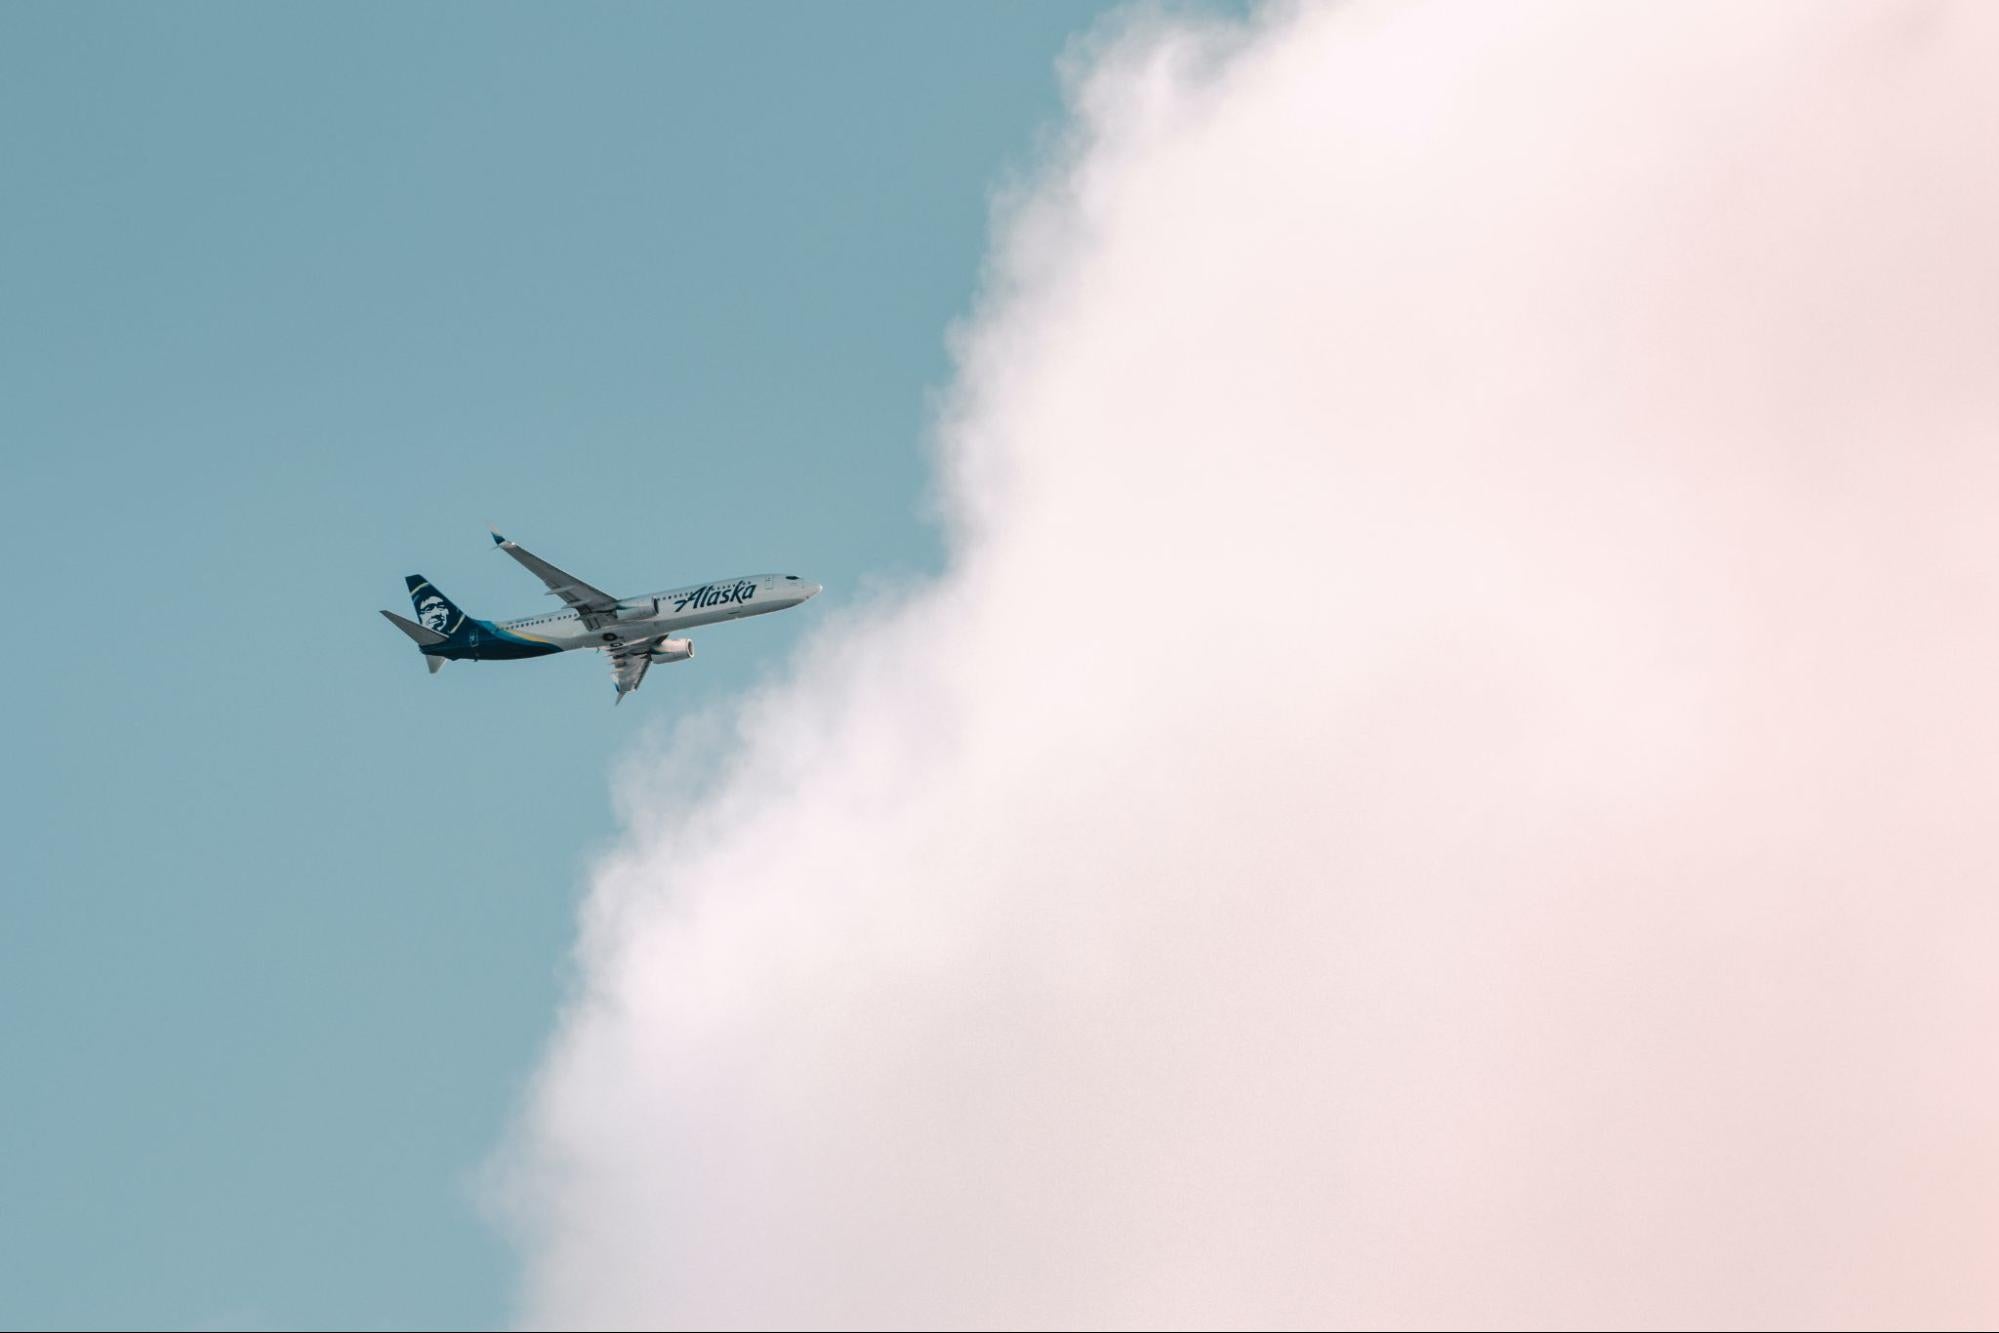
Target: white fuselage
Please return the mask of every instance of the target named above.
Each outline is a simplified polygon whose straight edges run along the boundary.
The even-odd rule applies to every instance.
[[[497,628],[530,641],[544,643],[558,649],[607,648],[625,641],[642,641],[697,627],[795,607],[821,592],[820,585],[790,575],[764,574],[696,584],[619,601],[616,620],[590,630],[575,610],[564,610],[497,623]]]

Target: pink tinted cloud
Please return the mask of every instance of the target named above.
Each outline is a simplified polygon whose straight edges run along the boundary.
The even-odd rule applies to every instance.
[[[1004,211],[936,447],[956,554],[937,584],[835,620],[727,735],[695,731],[623,779],[629,831],[595,876],[580,955],[584,977],[512,1153],[530,1324],[1973,1326],[1999,1319],[1994,945],[1999,883],[1999,587],[1990,523],[1999,506],[1999,173],[1999,11],[1976,5],[1355,5],[1275,10],[1241,26],[1141,17],[1075,52],[1069,144]]]

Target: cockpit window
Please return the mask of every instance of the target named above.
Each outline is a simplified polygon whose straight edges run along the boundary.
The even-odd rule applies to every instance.
[[[798,576],[794,575],[786,575],[785,578],[789,581],[798,581]]]

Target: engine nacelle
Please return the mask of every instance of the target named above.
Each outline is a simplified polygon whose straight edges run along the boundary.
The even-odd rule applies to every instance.
[[[654,645],[649,654],[650,660],[653,664],[660,665],[670,664],[690,660],[694,655],[694,645],[691,640],[680,638],[663,638]]]

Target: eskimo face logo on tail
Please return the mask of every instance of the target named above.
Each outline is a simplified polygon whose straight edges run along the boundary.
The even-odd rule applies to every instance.
[[[706,585],[686,592],[673,595],[673,611],[678,613],[691,609],[699,610],[718,605],[748,602],[754,595],[757,587],[753,581],[744,580],[730,585]]]
[[[419,622],[426,628],[438,633],[445,633],[452,617],[449,607],[442,597],[434,594],[424,599],[417,609]]]

